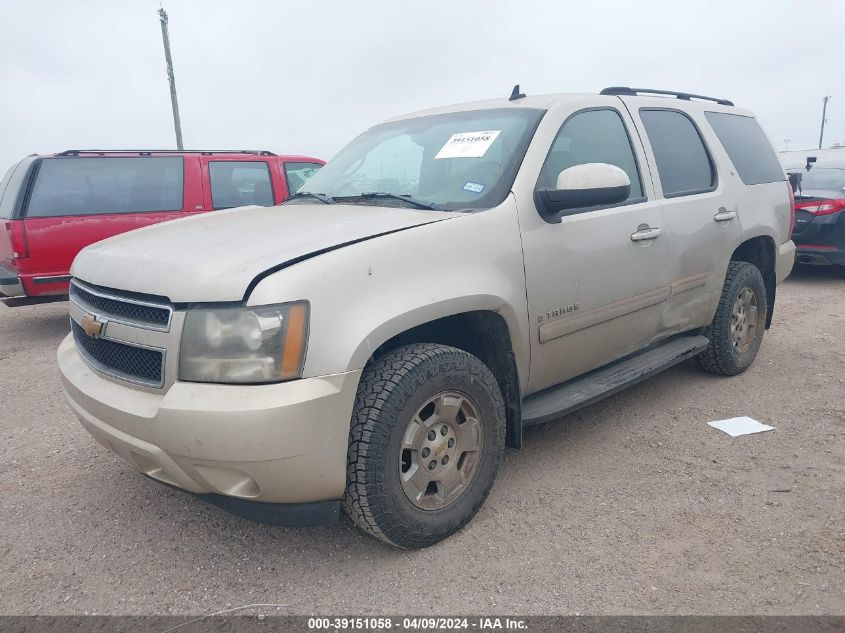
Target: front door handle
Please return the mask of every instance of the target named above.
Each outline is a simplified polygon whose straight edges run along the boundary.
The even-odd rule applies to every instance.
[[[737,217],[737,211],[729,211],[722,207],[721,207],[714,216],[714,220],[717,222],[725,222],[733,220]]]
[[[650,240],[656,239],[661,236],[662,232],[660,228],[646,228],[635,231],[637,232],[631,234],[630,239],[635,242]]]

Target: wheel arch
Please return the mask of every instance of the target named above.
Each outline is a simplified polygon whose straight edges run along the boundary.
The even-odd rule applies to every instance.
[[[499,311],[488,309],[475,309],[425,320],[407,326],[381,341],[366,361],[367,365],[385,353],[400,346],[416,343],[433,343],[446,345],[460,349],[474,355],[487,365],[496,378],[505,404],[506,414],[506,444],[508,448],[521,448],[522,433],[520,371],[511,328],[505,316]],[[413,323],[414,319],[406,315],[405,323]]]
[[[775,267],[777,252],[774,238],[769,235],[762,234],[746,239],[734,250],[731,256],[731,261],[743,261],[755,265],[761,272],[766,290],[767,306],[766,329],[770,329],[775,304],[777,280]]]

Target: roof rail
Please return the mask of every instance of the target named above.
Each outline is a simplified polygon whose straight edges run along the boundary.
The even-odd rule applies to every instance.
[[[128,153],[137,153],[141,155],[148,155],[154,153],[170,153],[211,154],[225,153],[234,154],[247,154],[263,156],[277,156],[272,152],[264,150],[188,150],[166,149],[71,149],[55,154],[57,156],[78,156],[82,154]]]
[[[728,100],[689,93],[652,89],[623,87],[617,86],[603,89],[599,94],[603,95],[634,96],[641,93],[646,94],[651,94],[673,96],[679,99],[686,100],[696,99],[716,102],[721,105],[734,106],[734,103]]]

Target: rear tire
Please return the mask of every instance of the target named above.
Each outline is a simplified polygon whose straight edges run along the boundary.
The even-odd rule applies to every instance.
[[[739,261],[731,261],[728,268],[721,298],[712,323],[703,332],[710,340],[710,346],[695,358],[698,365],[709,372],[729,376],[736,375],[746,370],[754,360],[760,347],[765,329],[767,313],[767,299],[765,285],[759,269],[751,263]]]
[[[505,409],[498,383],[489,369],[477,357],[458,349],[437,344],[414,344],[392,350],[370,364],[365,370],[359,386],[350,429],[347,469],[347,487],[342,506],[355,524],[370,535],[395,547],[412,549],[430,546],[459,530],[475,515],[490,491],[503,455],[505,439]]]

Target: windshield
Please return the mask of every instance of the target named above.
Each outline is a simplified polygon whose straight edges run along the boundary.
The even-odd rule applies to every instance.
[[[501,203],[509,191],[530,139],[544,111],[524,108],[508,108],[459,112],[408,119],[379,125],[360,135],[299,189],[299,194],[310,193],[321,194],[323,202],[345,202],[400,206],[406,206],[404,198],[408,199],[409,206],[427,205],[445,210],[490,208]],[[317,199],[300,196],[295,202],[313,201]]]

